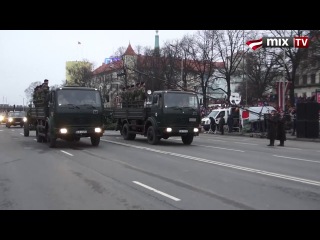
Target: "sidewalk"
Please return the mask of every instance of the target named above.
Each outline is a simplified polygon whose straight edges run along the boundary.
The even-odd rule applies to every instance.
[[[250,133],[234,132],[230,133],[226,131],[224,133],[225,136],[235,136],[244,137],[261,138],[266,138],[266,133],[262,134],[258,132],[254,133]],[[297,138],[297,136],[292,136],[291,133],[287,133],[286,136],[287,140],[301,141],[314,142],[320,142],[320,137],[318,138]],[[207,133],[206,133],[202,130],[200,134],[213,135],[215,135],[219,136],[222,135],[218,132],[217,134]]]

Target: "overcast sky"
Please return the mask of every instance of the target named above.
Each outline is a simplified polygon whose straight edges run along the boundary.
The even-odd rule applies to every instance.
[[[154,47],[155,41],[155,30],[0,30],[0,104],[4,103],[21,105],[26,102],[26,96],[24,91],[33,82],[38,81],[49,80],[49,85],[61,84],[66,78],[66,61],[73,61],[85,59],[93,63],[95,68],[99,67],[103,63],[105,58],[109,57],[120,47],[127,47],[130,42],[135,51],[136,46],[140,45],[144,47]],[[195,30],[159,30],[159,36],[160,48],[166,40],[180,40],[184,35],[196,32]]]

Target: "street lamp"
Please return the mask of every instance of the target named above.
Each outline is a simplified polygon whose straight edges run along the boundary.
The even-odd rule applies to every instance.
[[[181,81],[183,84],[183,57],[181,57]],[[172,47],[177,47],[171,44],[168,44]],[[186,88],[185,84],[184,87],[185,88]]]
[[[24,110],[24,97],[22,95],[18,95],[23,98],[23,112]]]

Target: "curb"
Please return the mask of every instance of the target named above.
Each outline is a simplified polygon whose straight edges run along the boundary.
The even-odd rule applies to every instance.
[[[264,136],[260,136],[260,133],[230,133],[225,133],[224,136],[230,136],[243,137],[260,138],[267,138]],[[320,142],[320,138],[315,138],[317,139],[311,138],[301,138],[293,137],[290,135],[291,136],[286,136],[286,140],[300,141],[311,142]],[[211,134],[207,134],[203,132],[202,132],[199,134],[211,135]],[[214,135],[222,135],[218,133],[216,134],[212,134]]]

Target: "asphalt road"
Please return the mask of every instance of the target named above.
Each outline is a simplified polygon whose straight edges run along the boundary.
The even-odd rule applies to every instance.
[[[183,145],[181,139],[176,137],[160,141],[159,145],[149,145],[144,137],[138,135],[135,141],[125,141],[117,131],[106,131],[98,147],[91,146],[90,139],[83,137],[79,143],[69,143],[58,139],[56,148],[49,148],[46,143],[36,143],[35,132],[31,131],[29,137],[23,137],[23,129],[16,127],[7,128],[1,124],[0,129],[0,210],[91,210],[201,210],[320,210],[320,204],[320,146],[319,142],[285,141],[285,147],[267,147],[268,139],[223,135],[203,134],[195,138],[191,146]]]

